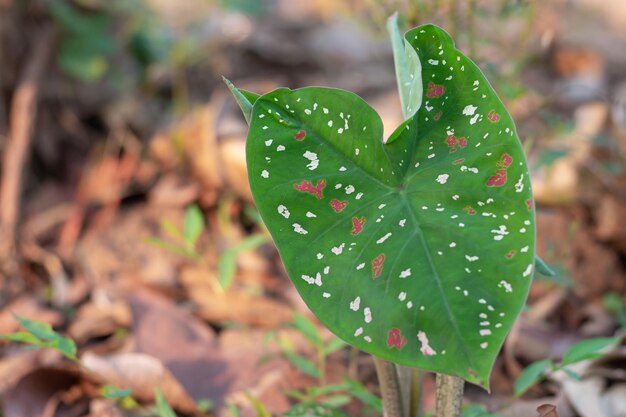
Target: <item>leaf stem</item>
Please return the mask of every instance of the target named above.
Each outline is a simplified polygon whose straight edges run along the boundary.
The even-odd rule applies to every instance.
[[[463,390],[464,382],[460,377],[445,375],[437,373],[436,376],[436,417],[459,417],[463,396]]]
[[[383,405],[383,417],[404,417],[401,393],[397,372],[394,364],[377,357],[373,356],[379,381]]]

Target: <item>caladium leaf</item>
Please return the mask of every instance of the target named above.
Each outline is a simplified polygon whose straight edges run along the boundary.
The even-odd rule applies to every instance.
[[[527,165],[512,119],[477,66],[455,48],[452,39],[440,28],[429,25],[410,30],[403,41],[419,55],[424,97],[419,111],[405,121],[384,144],[381,118],[367,103],[351,92],[325,88],[279,89],[259,97],[253,105],[246,151],[250,184],[258,209],[272,235],[291,279],[314,314],[334,333],[356,347],[396,363],[459,376],[471,382],[487,387],[490,370],[506,335],[524,303],[533,271],[535,248],[535,218]]]
[[[389,19],[387,25],[392,45],[393,51],[397,82],[403,115],[405,120],[413,116],[420,108],[422,101],[423,93],[421,65],[420,59],[413,47],[404,41],[400,33],[398,22],[398,14],[394,13]]]
[[[250,121],[252,110],[253,105],[257,99],[258,99],[259,95],[248,91],[236,88],[229,80],[224,77],[222,77],[225,83],[233,95],[242,112],[247,123],[250,124]]]

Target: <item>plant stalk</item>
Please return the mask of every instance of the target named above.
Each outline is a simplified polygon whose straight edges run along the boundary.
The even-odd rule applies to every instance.
[[[397,372],[394,364],[377,357],[373,356],[379,381],[383,405],[383,417],[406,417],[404,414],[401,391]]]
[[[437,373],[436,376],[436,417],[459,417],[460,413],[463,396],[463,390],[464,382],[461,378]]]

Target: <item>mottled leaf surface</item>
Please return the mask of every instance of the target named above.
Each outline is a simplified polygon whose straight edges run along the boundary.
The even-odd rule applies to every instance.
[[[510,116],[476,65],[455,48],[451,38],[441,29],[428,25],[408,31],[404,39],[416,50],[422,65],[423,99],[420,110],[399,127],[384,145],[382,124],[378,114],[356,94],[327,88],[279,89],[258,98],[254,103],[247,145],[249,178],[256,204],[275,241],[287,271],[308,306],[327,327],[344,340],[365,351],[400,364],[458,376],[487,387],[491,367],[509,329],[524,304],[534,266],[535,219],[526,161]]]

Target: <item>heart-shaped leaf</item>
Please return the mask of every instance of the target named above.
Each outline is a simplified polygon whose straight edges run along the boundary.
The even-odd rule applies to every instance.
[[[327,88],[279,89],[258,98],[253,104],[247,146],[247,157],[250,184],[259,211],[273,237],[290,276],[307,305],[326,326],[344,340],[365,351],[400,364],[456,375],[486,387],[491,367],[509,329],[524,304],[532,274],[534,261],[535,223],[531,189],[525,159],[512,120],[477,66],[455,48],[452,39],[441,29],[430,25],[416,28],[405,35],[405,41],[419,56],[423,89],[421,108],[395,131],[385,145],[382,140],[383,128],[378,114],[354,93]]]

